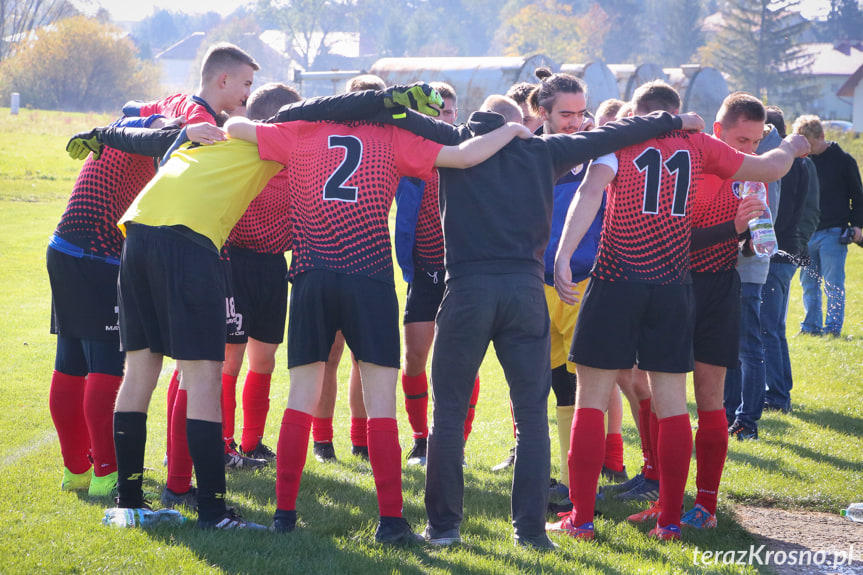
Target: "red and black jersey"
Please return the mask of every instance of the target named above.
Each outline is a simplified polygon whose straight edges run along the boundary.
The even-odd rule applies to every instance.
[[[430,178],[426,180],[421,202],[416,228],[416,239],[413,252],[413,260],[416,271],[432,273],[444,269],[444,246],[439,203],[439,174],[436,169]]]
[[[709,173],[725,178],[731,177],[743,163],[743,154],[711,136],[702,133],[692,134],[681,131],[673,131],[655,139],[617,151],[619,167],[608,198],[597,260],[592,275],[608,281],[628,281],[661,284],[680,284],[688,281],[690,265],[689,256],[691,233],[690,203],[696,189],[702,185],[703,175]]]
[[[692,203],[692,228],[706,228],[734,219],[740,202],[741,181],[723,179],[713,175],[707,174]],[[737,263],[738,241],[735,235],[723,241],[691,252],[690,257],[691,270],[698,272],[719,272],[734,269]]]
[[[143,104],[140,109],[140,116],[149,116],[155,114],[161,114],[171,118],[177,118],[185,115],[185,124],[193,124],[207,122],[216,125],[216,119],[212,109],[201,99],[195,96],[179,93],[160,100]]]
[[[390,283],[394,282],[388,216],[400,177],[409,176],[429,179],[442,146],[394,127],[363,123],[347,124],[293,122],[282,124],[257,125],[257,136],[261,159],[276,161],[286,166],[291,193],[291,217],[294,237],[290,278],[314,268],[349,274],[363,275]]]
[[[106,146],[98,160],[94,160],[91,155],[85,160],[84,165],[77,178],[65,210],[55,231],[55,235],[93,254],[105,257],[120,258],[124,239],[117,223],[134,199],[156,173],[153,158],[128,154]]]
[[[270,179],[263,191],[251,202],[243,215],[232,230],[227,241],[230,245],[260,253],[275,254],[282,254],[290,250],[293,237],[291,222],[290,193],[289,176],[286,169]]]

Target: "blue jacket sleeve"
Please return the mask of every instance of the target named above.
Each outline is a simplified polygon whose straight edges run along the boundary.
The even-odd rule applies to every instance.
[[[397,208],[394,238],[396,257],[402,272],[403,278],[406,283],[412,283],[414,274],[413,250],[416,239],[416,230],[425,184],[420,178],[404,177],[400,180],[395,197]]]

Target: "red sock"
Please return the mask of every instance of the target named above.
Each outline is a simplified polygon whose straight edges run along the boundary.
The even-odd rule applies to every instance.
[[[402,489],[401,460],[401,450],[398,439],[398,431],[396,419],[391,418],[373,418],[368,420],[367,434],[368,438],[369,458],[375,481],[380,515],[386,517],[401,517],[403,504]]]
[[[117,394],[123,377],[105,374],[91,373],[87,375],[83,407],[88,429],[94,466],[94,474],[99,477],[103,477],[117,470],[116,457],[113,438],[113,413]]]
[[[605,436],[604,414],[601,410],[589,408],[577,408],[573,420],[568,460],[570,483],[570,498],[574,505],[571,517],[573,525],[580,526],[589,522],[593,522],[596,490],[604,456]]]
[[[49,408],[59,439],[64,465],[71,473],[80,474],[89,470],[91,465],[89,457],[90,447],[88,432],[84,411],[85,377],[68,375],[54,370],[49,395]]]
[[[409,376],[403,373],[401,378],[405,399],[405,406],[409,422],[413,431],[413,438],[424,438],[428,436],[428,420],[427,416],[428,404],[428,387],[427,374],[424,372],[415,376]]]
[[[243,450],[249,451],[255,448],[262,441],[270,404],[269,397],[271,382],[271,374],[263,374],[254,372],[250,370],[247,373],[243,389],[242,401],[243,405],[243,424],[241,442]]]
[[[171,424],[173,408],[179,386],[179,372],[176,368],[173,372],[167,388],[167,401],[166,424],[166,455],[171,452],[171,438],[172,424]]]
[[[681,508],[683,501],[685,486],[687,481],[693,445],[691,427],[688,414],[677,415],[658,420],[658,449],[660,473],[660,481],[659,485],[662,510],[657,524],[666,527],[673,524],[679,526]]]
[[[648,435],[650,443],[649,461],[644,474],[645,478],[653,480],[659,480],[660,476],[659,465],[658,438],[659,430],[658,420],[655,412],[651,411],[648,417]]]
[[[295,510],[300,481],[307,456],[310,431],[313,415],[290,409],[286,409],[283,416],[277,447],[277,472],[276,483],[277,509],[287,511]]]
[[[650,417],[650,411],[651,399],[647,398],[639,402],[638,413],[638,428],[642,452],[643,464],[641,473],[644,475],[649,472],[648,469],[652,463],[651,448],[649,431]]]
[[[695,503],[700,504],[712,514],[716,514],[717,496],[728,448],[727,420],[724,409],[712,411],[698,411],[699,420],[695,438],[695,443],[697,470],[696,477],[697,494]]]
[[[350,434],[351,442],[353,446],[368,446],[367,431],[367,418],[359,418],[351,417]]]
[[[223,439],[227,447],[234,440],[235,424],[236,400],[236,385],[238,376],[222,373],[221,380],[222,380],[221,399],[222,429]]]
[[[467,414],[464,427],[464,439],[466,442],[472,430],[472,426],[475,415],[475,410],[480,390],[480,380],[478,375],[475,380],[475,383],[471,397]]]
[[[178,389],[175,399],[171,419],[171,433],[170,450],[168,454],[168,465],[167,488],[177,493],[184,493],[188,491],[191,485],[193,462],[189,451],[186,431],[187,409],[187,392],[183,389]]]
[[[607,434],[605,441],[605,455],[604,466],[613,471],[619,472],[624,469],[624,459],[622,434]]]
[[[323,418],[313,417],[312,424],[312,432],[313,442],[332,443],[333,439],[333,418]]]

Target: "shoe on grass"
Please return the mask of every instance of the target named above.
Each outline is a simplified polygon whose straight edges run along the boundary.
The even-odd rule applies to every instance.
[[[160,497],[160,501],[162,505],[168,508],[171,508],[182,505],[192,509],[197,509],[197,491],[195,487],[190,487],[188,491],[184,493],[177,493],[167,487],[164,487]]]
[[[412,531],[407,521],[402,517],[387,517],[381,516],[375,534],[375,541],[379,543],[391,545],[401,545],[422,542],[425,540],[422,536],[417,534]]]
[[[274,460],[277,454],[273,451],[260,440],[257,445],[252,449],[248,451],[240,449],[239,452],[243,456],[254,459],[260,459],[270,461]]]
[[[337,458],[334,450],[334,446],[332,442],[313,442],[313,453],[318,462],[325,463],[337,462]]]
[[[555,543],[544,533],[537,536],[531,537],[522,537],[518,535],[514,535],[514,541],[517,546],[528,548],[540,551],[552,551],[560,547]]]
[[[659,499],[659,481],[644,478],[639,484],[628,491],[618,494],[616,498],[621,501],[655,501]]]
[[[198,528],[205,530],[225,530],[238,529],[261,530],[267,530],[265,526],[244,520],[233,508],[228,508],[226,512],[221,516],[211,520],[198,520]]]
[[[506,470],[508,468],[513,466],[515,461],[515,447],[512,447],[509,452],[508,456],[500,463],[492,467],[492,471],[498,472]]]
[[[643,523],[653,519],[658,519],[661,512],[661,508],[658,501],[653,501],[648,509],[642,511],[631,515],[627,517],[627,520],[634,523]]]
[[[88,495],[91,497],[112,497],[116,495],[118,473],[115,471],[113,472],[101,477],[95,475],[91,478],[88,491]]]
[[[629,480],[625,465],[623,466],[622,470],[618,471],[613,470],[604,465],[600,475],[607,480],[613,483],[618,484],[625,482]]]
[[[593,522],[587,522],[580,526],[574,526],[572,522],[572,517],[571,513],[560,513],[561,520],[553,523],[546,523],[546,531],[553,533],[565,533],[571,537],[578,539],[590,540],[594,539],[594,526]]]
[[[737,441],[750,440],[758,440],[758,432],[757,428],[747,426],[738,419],[728,428],[729,437],[736,437]]]
[[[277,509],[274,515],[273,522],[270,528],[270,531],[281,533],[288,533],[296,530],[297,518],[296,510],[281,510]]]
[[[697,529],[709,529],[716,528],[717,524],[716,516],[708,511],[700,504],[696,504],[693,508],[684,514],[681,518],[681,524],[690,527]]]
[[[66,491],[75,491],[88,489],[90,485],[92,474],[90,469],[80,474],[73,474],[68,468],[64,467],[63,478],[61,484],[61,490]]]
[[[657,523],[656,527],[649,531],[648,537],[659,540],[680,540],[681,538],[680,526],[672,524],[666,527],[662,527]]]
[[[422,534],[423,539],[429,544],[437,546],[446,546],[461,543],[460,530],[457,528],[439,531],[427,525]]]
[[[427,438],[422,437],[420,438],[414,438],[414,444],[407,456],[407,465],[414,465],[425,466],[427,459]]]
[[[368,446],[364,446],[352,445],[351,453],[354,455],[359,457],[369,462],[369,455]]]
[[[628,480],[621,483],[601,486],[599,489],[599,494],[603,496],[599,499],[609,498],[613,498],[620,494],[640,486],[645,480],[644,474],[638,473]]]
[[[250,470],[260,469],[267,466],[268,464],[267,460],[261,459],[256,459],[240,455],[237,451],[232,450],[224,454],[225,466],[226,470],[252,469]]]

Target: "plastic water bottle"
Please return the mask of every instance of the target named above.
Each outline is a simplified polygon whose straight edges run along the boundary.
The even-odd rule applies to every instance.
[[[847,518],[853,521],[859,523],[863,523],[863,503],[853,503],[846,509],[841,510],[840,515]]]
[[[758,257],[769,257],[777,253],[778,245],[769,208],[770,207],[766,207],[765,212],[761,215],[749,221],[748,225],[750,230],[752,246],[755,253]],[[767,202],[767,191],[765,186],[762,182],[744,181],[741,199],[751,195],[755,195],[766,204]]]
[[[116,508],[111,508],[105,510],[105,515],[102,521],[103,525],[122,528],[129,527],[148,527],[167,524],[174,525],[181,525],[187,520],[179,511],[171,509],[163,509],[156,511],[140,508],[136,509]]]

